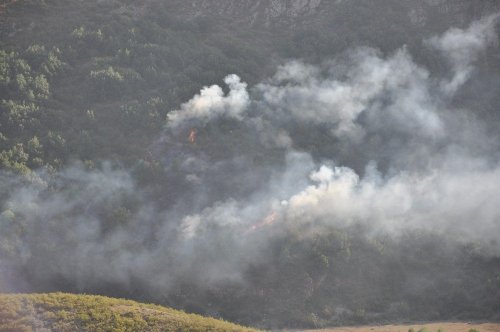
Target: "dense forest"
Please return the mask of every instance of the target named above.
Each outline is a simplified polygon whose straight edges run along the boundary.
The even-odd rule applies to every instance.
[[[462,319],[500,320],[500,210],[498,206],[500,175],[500,62],[498,41],[500,4],[494,0],[390,0],[376,1],[267,0],[263,1],[169,0],[13,0],[0,2],[0,292],[35,292],[58,291],[99,294],[152,302],[261,328],[314,327],[373,322]]]

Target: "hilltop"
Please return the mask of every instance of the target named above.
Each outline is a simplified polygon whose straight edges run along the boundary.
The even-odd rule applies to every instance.
[[[48,330],[71,331],[183,331],[257,331],[224,321],[184,312],[157,305],[140,303],[133,301],[99,296],[58,293],[48,293],[44,294],[0,294],[0,331],[44,331]]]

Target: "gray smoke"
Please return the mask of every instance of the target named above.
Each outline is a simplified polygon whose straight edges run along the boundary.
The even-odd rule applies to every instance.
[[[405,46],[388,56],[368,47],[352,49],[346,54],[317,66],[294,61],[281,65],[274,76],[250,89],[234,74],[224,79],[230,90],[227,94],[217,85],[203,88],[200,93],[169,114],[165,131],[159,142],[165,145],[160,157],[168,175],[166,186],[179,180],[176,197],[165,203],[157,203],[137,185],[129,171],[108,164],[89,170],[78,164],[55,174],[38,173],[30,182],[4,172],[1,193],[3,203],[0,218],[1,255],[0,287],[17,289],[11,271],[21,266],[29,271],[29,279],[48,282],[59,277],[72,281],[82,289],[113,282],[131,288],[138,280],[152,291],[170,290],[180,280],[190,280],[206,287],[223,280],[240,281],[247,266],[262,259],[275,236],[291,228],[316,229],[327,225],[341,227],[362,223],[370,229],[368,236],[386,234],[396,237],[407,229],[424,229],[454,235],[462,241],[481,241],[495,253],[500,252],[496,237],[500,230],[500,209],[497,203],[500,191],[499,137],[488,132],[475,111],[452,106],[453,97],[474,73],[474,65],[481,53],[494,46],[497,14],[474,23],[467,30],[453,29],[423,42],[451,65],[445,76],[436,76],[422,65],[416,63]],[[185,128],[197,128],[197,142],[187,142]]]
[[[494,27],[500,17],[499,14],[495,14],[473,23],[467,30],[455,28],[451,29],[441,36],[430,38],[427,43],[441,52],[448,61],[452,68],[453,72],[453,78],[449,81],[443,82],[442,87],[445,92],[450,93],[455,93],[458,88],[467,81],[473,69],[473,64],[479,55],[485,51],[485,46],[497,43],[497,38]]]

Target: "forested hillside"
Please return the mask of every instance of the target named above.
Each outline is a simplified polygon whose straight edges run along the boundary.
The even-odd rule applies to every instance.
[[[132,5],[130,9],[123,2],[43,1],[21,1],[8,5],[2,16],[2,114],[2,162],[4,166],[22,173],[43,166],[56,169],[74,159],[89,161],[104,159],[116,159],[129,163],[148,158],[147,147],[152,144],[165,122],[165,113],[186,100],[204,85],[219,81],[228,73],[244,73],[248,80],[255,80],[265,72],[266,57],[228,32],[226,28],[214,26],[211,33],[198,21],[184,21],[169,16],[168,5],[160,2],[144,8]]]
[[[499,191],[500,63],[498,38],[500,3],[494,0],[376,0],[273,0],[251,1],[209,0],[20,0],[0,2],[0,292],[83,292],[143,300],[263,328],[286,327],[313,327],[370,322],[459,319],[500,320],[500,299]]]
[[[48,1],[25,0],[19,1],[6,1],[1,14],[2,76],[2,166],[23,173],[44,166],[56,169],[72,160],[94,161],[104,159],[117,159],[129,164],[150,158],[147,148],[155,141],[165,122],[166,113],[187,100],[203,86],[220,82],[228,73],[241,75],[250,85],[272,74],[277,65],[288,59],[297,58],[315,62],[327,59],[355,45],[362,44],[390,52],[406,43],[418,57],[425,57],[426,50],[421,50],[421,39],[431,32],[441,32],[451,26],[463,26],[474,19],[499,9],[494,1],[430,1],[415,5],[408,1],[388,1],[383,7],[364,0],[355,4],[310,2],[306,5],[289,1],[254,4],[247,2],[236,5],[230,1],[147,1],[139,4],[133,1]],[[491,55],[489,66],[497,68],[498,58]],[[262,21],[239,21],[248,16]],[[426,59],[431,66],[437,66],[434,59]]]

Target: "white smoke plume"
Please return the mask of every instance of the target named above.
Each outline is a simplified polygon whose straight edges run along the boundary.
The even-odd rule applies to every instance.
[[[261,217],[266,210],[278,210],[284,227],[289,223],[333,223],[340,226],[358,223],[370,224],[378,232],[395,234],[410,228],[431,229],[442,232],[453,232],[472,240],[483,239],[487,242],[493,242],[500,213],[493,202],[500,192],[492,183],[497,183],[499,171],[497,146],[493,142],[495,138],[488,138],[480,121],[468,115],[468,110],[452,109],[448,102],[451,94],[465,83],[479,54],[496,40],[495,25],[498,15],[494,15],[473,23],[468,29],[452,29],[425,42],[435,47],[453,66],[451,78],[436,77],[423,67],[415,63],[405,47],[386,58],[371,48],[359,48],[350,52],[348,61],[337,59],[318,67],[295,61],[282,65],[271,79],[258,85],[252,90],[250,106],[254,111],[241,114],[240,121],[252,124],[267,142],[272,135],[277,143],[284,134],[290,142],[275,145],[293,151],[299,144],[287,125],[289,121],[309,125],[312,131],[317,126],[328,126],[331,136],[325,144],[332,144],[333,155],[322,155],[322,159],[330,159],[326,166],[316,162],[316,172],[311,157],[307,163],[312,183],[300,189],[280,191],[267,187],[256,195],[263,201],[248,200],[237,202],[233,199],[197,214],[186,217],[183,222],[183,230],[187,237],[203,236],[201,229],[215,223],[220,226],[248,224],[252,214],[244,215],[241,207],[258,210]],[[345,147],[354,149],[362,155],[366,168],[360,172],[348,166],[338,167],[334,166],[345,152]],[[276,175],[271,182],[276,188],[286,187]],[[387,162],[385,175],[376,168],[377,162]],[[222,211],[230,213],[224,217],[211,218],[215,210],[219,217]],[[479,220],[480,225],[472,225],[469,220]],[[440,93],[441,86],[452,87]],[[287,204],[275,204],[282,201]]]
[[[311,222],[334,223],[341,226],[357,223],[368,224],[375,232],[397,234],[409,229],[424,229],[436,231],[442,234],[452,234],[467,240],[481,241],[494,244],[499,226],[500,212],[495,203],[500,191],[496,185],[500,180],[500,167],[493,168],[482,165],[463,169],[437,169],[426,174],[400,173],[385,180],[372,164],[362,179],[351,169],[343,167],[333,167],[321,166],[318,171],[311,173],[311,181],[316,182],[290,198],[286,214],[291,219]]]
[[[229,86],[229,93],[225,96],[221,87],[217,85],[213,85],[209,87],[204,87],[199,94],[195,96],[190,100],[182,105],[180,110],[173,111],[168,114],[169,126],[173,127],[177,126],[185,121],[192,119],[196,119],[207,122],[219,116],[225,116],[239,119],[247,107],[249,102],[249,97],[246,89],[247,84],[242,82],[237,75],[232,74],[227,76],[223,81]]]
[[[429,92],[432,87],[428,72],[414,63],[405,47],[386,59],[382,58],[375,49],[363,48],[351,52],[351,59],[345,70],[345,64],[339,65],[334,62],[327,65],[327,78],[319,69],[313,70],[309,66],[296,62],[289,63],[279,68],[278,72],[270,82],[258,85],[257,89],[262,93],[262,103],[269,113],[275,113],[276,117],[292,117],[298,121],[316,124],[326,124],[331,128],[332,134],[341,139],[347,138],[359,143],[365,133],[365,129],[356,122],[364,112],[376,113],[372,117],[381,119],[378,121],[393,121],[395,126],[403,131],[415,130],[429,136],[439,135],[443,128]]]

